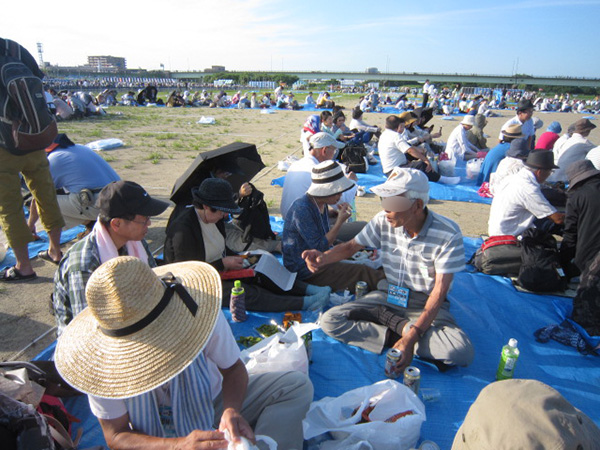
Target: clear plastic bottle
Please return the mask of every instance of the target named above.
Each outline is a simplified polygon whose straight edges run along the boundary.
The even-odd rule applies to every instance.
[[[509,379],[513,378],[515,366],[520,353],[519,349],[517,347],[518,342],[515,338],[511,338],[507,345],[503,346],[500,360],[496,375],[496,379],[499,380]]]
[[[230,311],[232,318],[235,322],[244,322],[247,318],[245,300],[245,291],[241,284],[241,280],[237,280],[234,282],[234,286],[231,291],[230,304]]]

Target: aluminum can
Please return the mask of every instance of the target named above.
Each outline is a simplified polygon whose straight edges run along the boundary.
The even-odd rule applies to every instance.
[[[358,299],[368,293],[368,286],[366,282],[364,281],[358,281],[355,286],[355,298]]]
[[[395,365],[400,359],[402,355],[402,351],[398,350],[392,347],[386,354],[385,369],[385,373],[386,377],[396,379],[394,378],[398,378],[399,374],[395,370]]]
[[[410,388],[416,395],[418,395],[420,384],[420,370],[416,367],[410,366],[405,369],[404,374],[403,384]]]

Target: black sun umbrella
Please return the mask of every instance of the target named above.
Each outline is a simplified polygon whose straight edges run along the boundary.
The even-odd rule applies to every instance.
[[[218,169],[231,173],[227,179],[232,186],[234,192],[238,192],[242,184],[249,181],[265,167],[255,145],[246,143],[236,142],[217,149],[200,153],[184,173],[178,178],[173,187],[170,198],[176,205],[184,205],[191,204],[192,199],[190,190],[194,187],[199,185],[204,179],[208,178]]]

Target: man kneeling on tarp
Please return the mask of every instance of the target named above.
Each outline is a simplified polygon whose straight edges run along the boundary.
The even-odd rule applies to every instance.
[[[306,250],[303,255],[309,269],[315,272],[328,264],[345,259],[367,246],[381,249],[383,266],[387,280],[380,281],[378,289],[356,301],[335,307],[326,312],[321,321],[323,332],[339,340],[379,354],[386,345],[403,351],[396,367],[398,372],[410,364],[414,354],[423,359],[433,361],[441,370],[450,365],[467,366],[473,359],[473,346],[466,334],[458,327],[449,311],[449,304],[446,299],[454,274],[463,270],[465,264],[462,234],[456,223],[427,209],[429,186],[427,178],[422,172],[414,169],[395,168],[386,182],[371,189],[382,198],[383,211],[377,214],[353,240],[336,246],[323,253],[316,250]]]
[[[108,446],[113,449],[132,448],[227,448],[223,432],[227,431],[238,443],[241,436],[254,441],[254,433],[269,436],[283,449],[301,449],[303,445],[302,421],[313,398],[313,387],[307,376],[299,372],[271,372],[249,376],[241,360],[238,346],[221,310],[221,284],[218,272],[208,264],[201,262],[187,262],[167,265],[152,269],[137,257],[116,257],[103,264],[91,276],[86,289],[88,307],[73,319],[59,338],[55,355],[57,369],[68,383],[88,395],[92,412],[99,419]]]

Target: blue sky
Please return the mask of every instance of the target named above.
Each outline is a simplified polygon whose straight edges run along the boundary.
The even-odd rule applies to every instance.
[[[204,0],[103,0],[96,2],[77,0],[58,0],[52,5],[42,0],[11,0],[0,17],[0,36],[18,41],[36,55],[36,42],[43,42],[45,61],[62,65],[84,65],[88,55],[109,55],[126,57],[128,68],[159,69],[161,62],[168,70],[201,70],[214,64],[233,70],[322,70],[363,71],[368,67],[376,67],[383,72],[473,73],[509,75],[515,71],[538,76],[600,77],[599,39],[597,28],[600,15],[600,0],[460,1],[395,1],[391,0],[359,1]],[[26,19],[16,20],[22,14]]]

